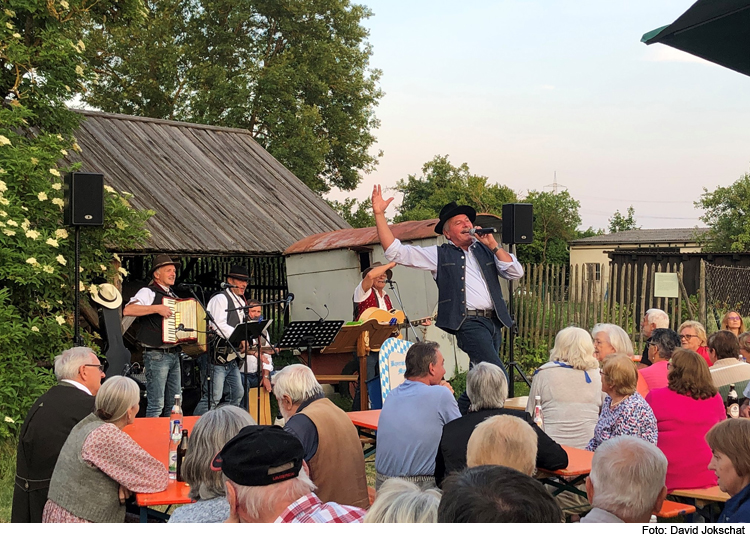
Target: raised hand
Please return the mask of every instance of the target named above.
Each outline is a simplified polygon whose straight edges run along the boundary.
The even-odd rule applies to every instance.
[[[388,206],[394,199],[394,197],[385,200],[382,196],[381,185],[375,185],[373,191],[371,201],[374,215],[384,214]]]

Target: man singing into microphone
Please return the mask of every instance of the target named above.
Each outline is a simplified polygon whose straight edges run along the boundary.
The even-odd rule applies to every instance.
[[[392,310],[392,304],[385,290],[386,281],[392,279],[392,268],[397,264],[393,261],[386,265],[376,262],[362,272],[362,280],[355,289],[353,294],[354,312],[354,320],[358,321],[364,311],[373,307],[388,311]],[[382,409],[382,395],[380,385],[378,358],[379,349],[370,351],[367,361],[366,385],[371,404],[371,409]],[[354,404],[358,404],[357,399]]]
[[[181,393],[180,346],[164,343],[162,337],[163,318],[172,317],[172,310],[162,302],[164,297],[177,298],[170,288],[175,283],[177,262],[173,262],[167,254],[157,254],[154,259],[151,271],[152,283],[148,286],[140,289],[123,309],[123,316],[140,317],[136,340],[144,347],[143,356],[146,379],[147,399],[146,417],[156,417],[169,415],[176,395]]]
[[[398,264],[430,271],[438,286],[438,309],[436,325],[446,332],[456,335],[459,348],[468,354],[472,365],[484,361],[504,367],[498,353],[501,343],[502,326],[510,327],[512,322],[503,298],[498,276],[510,280],[520,279],[524,274],[522,266],[515,257],[501,248],[492,234],[472,235],[477,212],[470,206],[459,206],[453,201],[442,208],[435,232],[444,236],[449,242],[439,246],[421,247],[402,244],[392,233],[385,216],[385,210],[394,198],[383,199],[380,186],[375,185],[372,196],[372,204],[379,238],[387,259]],[[468,411],[469,401],[465,393],[459,400],[459,408],[463,415]]]

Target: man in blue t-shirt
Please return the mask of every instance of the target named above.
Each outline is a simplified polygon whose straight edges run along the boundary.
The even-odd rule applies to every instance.
[[[390,392],[383,406],[378,423],[378,443],[376,459],[376,490],[388,478],[405,478],[424,488],[436,486],[434,476],[437,452],[444,425],[461,416],[451,387],[443,378],[445,374],[444,359],[436,342],[424,341],[412,345],[406,356],[405,381]]]

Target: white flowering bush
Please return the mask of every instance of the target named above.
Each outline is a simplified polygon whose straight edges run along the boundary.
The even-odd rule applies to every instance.
[[[128,194],[120,194],[108,186],[105,195],[105,223],[103,227],[83,228],[81,232],[81,272],[74,275],[74,229],[63,227],[63,179],[66,172],[81,169],[69,160],[69,151],[81,152],[73,134],[81,118],[67,109],[64,102],[83,90],[83,78],[88,72],[83,55],[85,27],[114,10],[120,18],[141,5],[140,0],[87,2],[76,0],[5,0],[0,15],[0,51],[4,61],[0,66],[0,83],[4,102],[0,109],[0,351],[0,438],[15,434],[31,404],[54,380],[50,370],[54,356],[72,345],[75,284],[86,292],[96,283],[122,281],[118,258],[110,251],[134,249],[143,244],[148,236],[144,223],[154,212],[136,210],[131,207]],[[84,334],[84,340],[91,344],[93,336]]]

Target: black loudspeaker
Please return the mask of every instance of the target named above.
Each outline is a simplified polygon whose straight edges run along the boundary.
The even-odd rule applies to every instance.
[[[502,205],[502,242],[506,244],[530,244],[533,240],[533,204],[513,203]]]
[[[70,226],[103,226],[104,204],[103,174],[78,172],[65,174],[64,199],[64,224]]]

